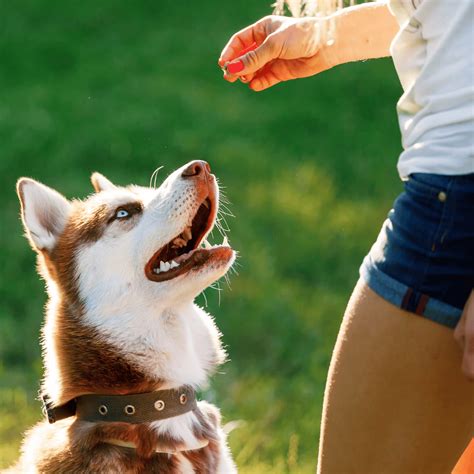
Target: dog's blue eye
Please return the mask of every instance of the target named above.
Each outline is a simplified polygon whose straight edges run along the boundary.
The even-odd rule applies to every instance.
[[[127,210],[123,209],[120,209],[116,211],[115,217],[119,219],[129,217],[129,212]]]

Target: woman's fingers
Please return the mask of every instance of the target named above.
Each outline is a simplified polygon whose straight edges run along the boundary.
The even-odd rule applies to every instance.
[[[462,365],[463,374],[464,373],[468,379],[474,382],[474,338],[470,339],[472,340],[466,339],[466,349],[464,353]]]
[[[231,83],[233,83],[239,80],[239,77],[228,73],[225,71],[224,70],[223,78],[227,81]]]
[[[232,74],[227,73],[229,72],[224,71],[224,73],[223,78],[227,81],[231,83],[233,83],[239,80],[243,83],[247,83],[251,82],[254,76],[255,75],[251,74],[246,76],[239,76]]]
[[[464,373],[470,380],[474,381],[474,290],[473,290],[465,306],[461,319],[455,329],[454,334],[455,339],[462,346],[463,354],[462,369]]]
[[[247,84],[251,82],[255,76],[254,74],[249,74],[247,75],[239,76],[239,80],[243,83],[245,83]]]
[[[245,48],[245,41],[244,36],[240,36],[240,33],[235,33],[237,34],[233,35],[227,44],[222,51],[220,57],[218,61],[219,66],[222,67],[227,63],[238,57],[240,51]],[[245,34],[245,37],[249,37],[247,43],[252,42],[250,32]]]
[[[257,73],[249,85],[252,90],[257,91],[262,91],[271,87],[281,82],[292,80],[309,74],[305,74],[305,62],[298,60],[282,60],[278,59],[268,63],[262,70]]]
[[[462,350],[464,350],[465,340],[465,331],[466,311],[463,311],[462,315],[454,330],[453,336],[456,341],[461,349]]]
[[[242,50],[254,43],[260,44],[265,40],[266,36],[264,23],[267,20],[264,18],[234,34],[230,39],[222,51],[218,63],[221,68],[227,63],[237,58]]]
[[[230,82],[235,82],[235,77],[240,78],[242,82],[250,83],[252,90],[264,90],[280,82],[316,74],[335,65],[330,55],[321,46],[318,39],[319,23],[314,20],[291,19],[285,17],[271,16],[265,18],[233,35],[221,54],[219,64],[225,71],[224,78]],[[274,63],[275,67],[267,67]]]
[[[261,91],[273,86],[281,82],[312,76],[331,68],[334,64],[328,60],[328,59],[322,50],[312,57],[308,58],[295,59],[289,60],[277,59],[268,63],[263,69],[258,72],[250,83],[250,87],[256,91]]]
[[[275,44],[273,40],[273,36],[269,35],[264,42],[254,49],[226,64],[227,72],[241,76],[248,76],[256,73],[272,60],[277,57]]]
[[[462,368],[464,373],[470,380],[474,381],[474,304],[471,300],[470,308],[468,308],[467,315],[465,323],[465,328],[463,361]]]
[[[249,83],[249,87],[254,91],[259,92],[269,88],[281,82],[284,80],[277,76],[275,68],[271,65],[263,69],[261,73],[255,76]]]

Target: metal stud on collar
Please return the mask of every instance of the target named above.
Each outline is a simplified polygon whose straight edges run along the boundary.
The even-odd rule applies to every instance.
[[[135,414],[136,410],[134,406],[132,405],[126,405],[124,409],[124,411],[127,415],[131,415]]]
[[[154,404],[155,409],[158,411],[162,411],[165,407],[165,402],[162,400],[157,400]]]
[[[98,409],[99,413],[104,416],[108,413],[108,410],[106,406],[104,405],[100,405]]]
[[[182,405],[186,404],[187,400],[187,396],[184,392],[182,395],[181,393],[179,400]]]

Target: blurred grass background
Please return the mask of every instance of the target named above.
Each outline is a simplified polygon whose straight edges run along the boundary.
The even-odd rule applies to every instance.
[[[38,337],[45,297],[42,283],[34,272],[35,258],[22,235],[14,186],[19,175],[32,176],[74,198],[91,193],[89,175],[97,169],[119,184],[136,183],[146,185],[154,168],[164,165],[161,177],[191,159],[207,159],[225,187],[235,218],[229,221],[231,242],[240,252],[238,275],[231,278],[232,290],[224,286],[220,306],[216,291],[207,290],[208,306],[223,332],[231,360],[215,378],[205,396],[220,405],[226,421],[242,420],[230,436],[231,449],[242,473],[313,473],[316,461],[322,398],[329,360],[345,304],[358,277],[358,266],[374,239],[395,195],[401,187],[395,168],[400,145],[394,105],[401,90],[390,59],[342,66],[313,78],[287,83],[258,95],[243,85],[223,82],[216,58],[232,33],[272,11],[266,1],[201,2],[151,1],[120,2],[111,0],[71,2],[24,0],[1,3],[0,66],[0,191],[3,204],[0,251],[0,469],[16,459],[22,432],[42,415],[35,399],[41,368]]]

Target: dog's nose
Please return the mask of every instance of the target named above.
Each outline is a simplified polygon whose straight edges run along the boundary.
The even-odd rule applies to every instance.
[[[204,177],[210,174],[211,170],[209,164],[206,162],[201,160],[197,160],[190,163],[188,167],[182,172],[182,177],[185,178],[200,177]]]

